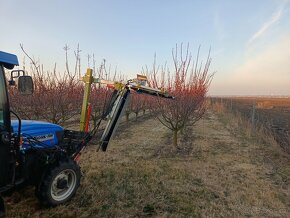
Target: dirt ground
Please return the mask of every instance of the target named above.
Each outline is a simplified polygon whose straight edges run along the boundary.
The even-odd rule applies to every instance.
[[[131,121],[127,124],[122,124],[106,153],[96,151],[97,147],[92,144],[82,155],[80,164],[82,168],[83,176],[81,185],[75,197],[68,204],[53,208],[41,208],[33,194],[33,188],[14,193],[11,197],[6,197],[8,217],[146,217],[150,216],[155,217],[290,217],[290,158],[279,147],[256,136],[251,136],[233,120],[226,116],[208,112],[203,120],[199,121],[195,126],[184,131],[179,150],[171,146],[171,133],[157,121],[147,116],[142,117],[137,121]]]

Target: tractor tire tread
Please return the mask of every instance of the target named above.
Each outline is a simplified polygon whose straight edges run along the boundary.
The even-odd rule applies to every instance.
[[[67,160],[63,160],[56,162],[58,163],[51,166],[50,166],[44,175],[36,189],[36,195],[39,200],[40,204],[44,206],[57,206],[57,205],[65,203],[71,199],[75,194],[80,184],[81,173],[79,165],[74,161],[71,159],[65,159]],[[50,191],[51,183],[54,177],[62,170],[67,168],[68,167],[74,169],[77,179],[75,187],[71,195],[66,199],[60,202],[57,202],[51,198],[50,193],[49,195]]]

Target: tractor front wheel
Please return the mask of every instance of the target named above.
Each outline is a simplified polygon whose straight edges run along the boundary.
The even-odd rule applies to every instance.
[[[52,167],[47,171],[39,185],[38,189],[36,194],[41,204],[49,206],[55,206],[66,202],[70,200],[75,194],[80,183],[80,179],[81,175],[80,168],[75,161],[68,159],[70,160],[59,162],[56,166]]]

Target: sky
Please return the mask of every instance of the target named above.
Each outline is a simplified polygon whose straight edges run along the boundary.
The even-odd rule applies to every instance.
[[[128,77],[132,77],[141,72],[142,67],[152,65],[156,52],[157,64],[172,63],[171,50],[179,43],[189,44],[194,57],[200,44],[201,48],[200,58],[205,60],[210,48],[212,60],[210,71],[215,73],[209,92],[210,95],[290,95],[290,0],[162,0],[84,0],[80,1],[72,0],[12,0],[8,1],[0,0],[0,24],[1,28],[0,41],[0,50],[17,54],[22,65],[24,56],[18,44],[23,44],[26,51],[41,62],[48,71],[57,63],[58,70],[63,72],[65,64],[65,54],[63,48],[67,43],[69,47],[69,61],[73,65],[75,49],[80,45],[82,65],[84,69],[88,66],[87,56],[93,54],[97,64],[101,64],[102,60],[106,58],[106,63]]]

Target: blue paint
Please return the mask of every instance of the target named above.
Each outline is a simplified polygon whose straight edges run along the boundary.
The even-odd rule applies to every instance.
[[[22,149],[26,149],[31,147],[32,145],[37,148],[52,147],[59,144],[59,141],[57,136],[57,132],[62,132],[64,131],[63,127],[62,127],[58,125],[46,122],[41,121],[23,120],[21,122],[21,133],[23,141],[22,148]],[[18,127],[19,123],[18,120],[12,120],[11,123],[12,128],[14,134],[18,134]],[[33,139],[38,139],[36,140]]]
[[[8,53],[1,51],[0,52],[0,62],[5,64],[18,65],[19,65],[18,59],[16,55]]]

